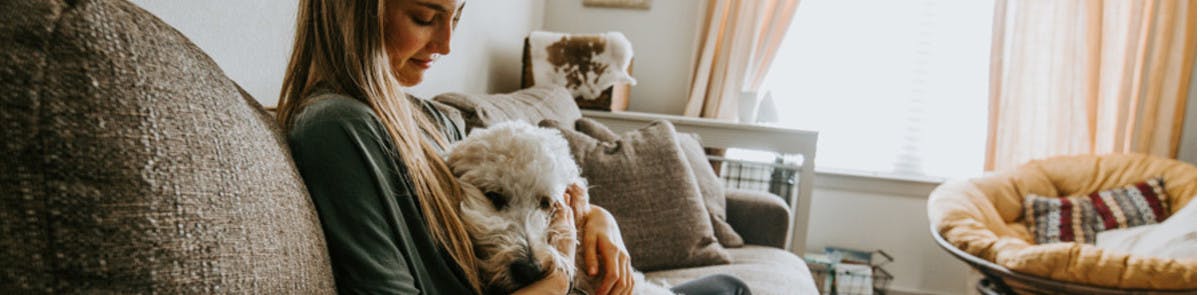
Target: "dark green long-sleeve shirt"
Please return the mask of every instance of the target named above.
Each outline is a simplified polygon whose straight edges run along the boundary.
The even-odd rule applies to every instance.
[[[471,290],[460,269],[444,249],[437,244],[427,230],[425,220],[405,169],[384,126],[367,105],[350,97],[326,92],[314,93],[313,101],[296,116],[288,137],[293,156],[307,186],[320,218],[330,253],[337,288],[341,294],[472,294]],[[437,123],[442,123],[446,138],[453,142],[462,138],[461,129],[428,102],[414,99]]]

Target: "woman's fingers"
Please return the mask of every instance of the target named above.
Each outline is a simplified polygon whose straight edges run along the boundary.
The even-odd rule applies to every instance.
[[[587,272],[589,276],[595,276],[598,271],[598,253],[599,249],[597,249],[597,235],[593,233],[585,233],[583,242],[584,252],[584,260],[587,267]]]
[[[581,220],[585,217],[588,205],[586,202],[582,202],[577,199],[573,207],[574,216],[577,220]]]
[[[625,265],[620,262],[621,257],[619,249],[610,243],[602,243],[601,250],[604,260],[605,276],[602,284],[606,292],[600,294],[622,294],[620,291],[620,283],[625,274],[623,267]]]
[[[575,228],[575,221],[573,215],[562,210],[571,210],[559,202],[555,202],[554,205],[556,210],[551,221],[556,226],[561,226],[571,228]],[[554,245],[558,251],[565,254],[574,255],[576,252],[576,240],[574,236],[569,238],[565,237],[556,237],[550,241],[556,242]]]
[[[629,266],[629,260],[628,256],[618,251],[618,255],[620,258],[617,267],[621,273],[620,277],[620,281],[617,285],[617,294],[625,295],[629,295],[632,291],[631,276],[632,278],[632,270]]]
[[[570,203],[574,210],[575,214],[576,220],[582,220],[588,209],[590,200],[589,200],[585,190],[577,183],[568,187],[566,194],[570,196]]]
[[[620,284],[620,294],[624,295],[628,295],[634,291],[634,284],[631,284],[631,277],[634,277],[634,272],[630,269],[629,264],[629,255],[620,254]]]

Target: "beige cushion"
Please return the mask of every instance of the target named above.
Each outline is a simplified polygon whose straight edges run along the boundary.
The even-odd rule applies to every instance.
[[[468,133],[474,128],[484,127],[501,122],[518,120],[536,124],[544,120],[553,120],[561,122],[572,122],[582,116],[569,92],[562,87],[550,86],[536,86],[505,94],[492,94],[476,95],[457,93],[444,93],[433,98],[434,101],[446,104],[461,111]]]
[[[0,1],[0,78],[0,154],[0,227],[0,291],[16,294],[137,293],[256,293],[260,294],[331,293],[335,291],[321,227],[281,135],[271,119],[202,52],[179,33],[146,11],[124,1]]]
[[[633,266],[642,270],[651,270],[728,263],[731,259],[713,235],[712,223],[697,185],[677,141],[674,127],[667,121],[655,122],[643,128],[629,132],[612,142],[603,142],[574,130],[559,127],[557,122],[546,121],[541,125],[557,127],[570,143],[575,157],[589,183],[589,192],[592,203],[608,209],[616,217],[631,256]]]
[[[734,261],[730,264],[647,272],[646,278],[653,282],[665,282],[671,285],[678,285],[694,279],[713,274],[728,274],[739,278],[748,284],[753,294],[762,295],[819,294],[813,281],[811,273],[802,259],[789,252],[776,248],[752,245],[746,245],[745,247],[727,250]]]

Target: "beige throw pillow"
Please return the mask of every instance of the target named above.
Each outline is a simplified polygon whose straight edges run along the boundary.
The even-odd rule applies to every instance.
[[[679,145],[674,128],[669,122],[659,121],[637,130],[626,133],[615,141],[603,142],[585,134],[562,127],[557,122],[545,121],[540,125],[559,129],[570,144],[575,157],[589,183],[589,192],[592,203],[607,209],[613,214],[621,228],[622,234],[632,258],[633,267],[646,271],[731,263],[731,257],[720,245],[714,236],[712,223],[694,176]]]

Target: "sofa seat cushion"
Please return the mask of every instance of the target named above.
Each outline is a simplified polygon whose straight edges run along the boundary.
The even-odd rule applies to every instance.
[[[803,260],[790,252],[776,248],[746,244],[743,248],[727,249],[733,260],[732,264],[687,268],[650,272],[646,273],[647,279],[652,282],[665,282],[672,286],[681,284],[694,279],[713,274],[727,274],[740,278],[749,285],[753,294],[760,295],[767,295],[818,294],[816,287],[809,270]]]

